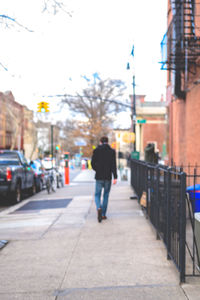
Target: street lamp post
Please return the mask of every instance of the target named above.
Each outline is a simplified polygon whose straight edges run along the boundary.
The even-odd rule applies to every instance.
[[[133,89],[133,96],[131,106],[131,114],[132,126],[132,130],[134,135],[133,150],[135,153],[136,149],[136,103],[135,86],[135,73],[133,76],[133,83],[132,81]],[[133,45],[131,53],[131,57],[132,55],[134,59],[134,45]],[[129,71],[130,67],[130,65],[128,62],[127,64],[127,68]]]
[[[136,102],[135,87],[135,75],[133,75],[133,96],[132,111],[132,125],[133,131],[135,138],[135,140],[133,144],[133,151],[136,151]]]

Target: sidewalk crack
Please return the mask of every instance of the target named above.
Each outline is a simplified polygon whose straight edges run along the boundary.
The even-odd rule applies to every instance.
[[[64,213],[60,213],[55,219],[49,226],[42,234],[39,239],[42,239],[46,234],[53,226],[63,214]]]
[[[56,292],[56,296],[55,300],[58,299],[59,293],[57,291],[60,291],[64,281],[68,273],[72,260],[78,245],[82,234],[84,229],[84,228],[83,226],[80,230],[79,234],[78,235],[77,240],[72,251],[71,255],[66,267],[66,270],[61,281],[61,282]],[[92,198],[90,206],[86,215],[85,216],[86,220],[91,211],[91,208],[93,203],[93,199]]]

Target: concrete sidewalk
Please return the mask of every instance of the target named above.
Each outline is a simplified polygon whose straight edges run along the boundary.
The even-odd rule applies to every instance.
[[[156,233],[144,216],[136,200],[130,200],[132,191],[128,182],[120,182],[111,189],[108,213],[108,219],[99,223],[97,222],[96,211],[93,199],[94,183],[92,171],[86,170],[76,177],[71,185],[58,190],[56,194],[47,195],[45,191],[30,199],[37,202],[47,199],[51,200],[67,198],[73,199],[66,208],[61,208],[35,212],[29,211],[25,214],[15,213],[16,207],[24,206],[25,202],[12,209],[0,214],[0,236],[4,239],[8,239],[9,243],[0,253],[0,300],[7,300],[20,299],[27,300],[31,299],[42,300],[50,299],[91,300],[126,300],[149,300],[186,299],[195,300],[199,299],[200,291],[198,281],[179,286],[179,275],[173,263],[166,259],[166,250],[162,242],[156,239]]]

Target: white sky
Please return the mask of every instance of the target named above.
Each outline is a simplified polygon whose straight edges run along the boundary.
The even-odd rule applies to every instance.
[[[130,94],[132,90],[131,84],[133,72],[135,72],[136,84],[136,94],[145,94],[147,99],[153,101],[159,101],[162,93],[165,93],[165,83],[166,71],[160,71],[161,52],[160,43],[166,31],[167,15],[167,0],[62,0],[66,5],[66,10],[73,11],[72,18],[62,11],[55,15],[42,12],[43,6],[43,0],[7,0],[0,3],[0,13],[16,19],[21,24],[22,24],[35,32],[29,32],[18,26],[7,28],[0,24],[1,38],[0,61],[9,71],[5,71],[0,64],[0,91],[11,90],[15,98],[19,103],[27,105],[32,110],[37,111],[37,103],[46,99],[50,104],[57,103],[56,99],[42,98],[42,95],[50,95],[68,93],[75,94],[76,90],[80,90],[84,81],[80,75],[85,75],[90,78],[93,73],[98,72],[101,78],[121,79],[127,82]],[[133,44],[135,48],[135,57],[130,56]],[[128,60],[131,64],[131,70],[125,70]]]

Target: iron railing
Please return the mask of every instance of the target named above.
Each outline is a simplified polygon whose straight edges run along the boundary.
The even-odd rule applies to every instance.
[[[167,250],[167,258],[172,259],[180,274],[180,282],[185,282],[185,276],[200,276],[200,256],[195,235],[195,201],[200,201],[199,197],[200,187],[200,166],[193,166],[191,165],[178,167],[174,166],[169,167],[167,166],[149,163],[143,161],[131,159],[131,184],[137,196],[138,200],[143,207],[147,217],[149,218],[156,231],[156,237],[162,239]],[[192,186],[193,196],[190,200],[190,196],[187,192],[187,187]],[[143,199],[145,199],[145,205]]]
[[[185,252],[186,230],[186,204],[185,200],[186,182],[186,174],[164,166],[146,163],[147,162],[136,160],[131,160],[131,184],[138,197],[138,201],[145,194],[146,202],[145,209],[146,213],[154,227],[156,231],[157,238],[161,238],[166,246],[168,259],[172,259],[180,274],[180,282],[185,282]]]
[[[185,242],[186,248],[186,266],[187,264],[186,272],[186,276],[200,276],[200,251],[197,245],[197,239],[195,231],[195,214],[200,212],[200,201],[199,197],[200,177],[200,165],[192,165],[188,164],[187,166],[183,166],[179,167],[174,166],[174,168],[186,173],[186,244]],[[192,195],[188,192],[187,188],[192,188]]]

